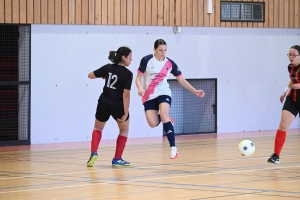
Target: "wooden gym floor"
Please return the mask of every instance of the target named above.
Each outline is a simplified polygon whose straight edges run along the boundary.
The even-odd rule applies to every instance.
[[[282,152],[279,165],[267,163],[267,159],[273,151],[273,146],[275,131],[268,131],[254,132],[181,136],[177,136],[177,144],[179,151],[179,158],[175,160],[169,160],[169,146],[165,138],[129,139],[123,158],[131,162],[131,167],[112,168],[111,161],[114,154],[115,141],[102,141],[98,152],[99,158],[93,168],[87,168],[85,164],[89,157],[89,142],[22,146],[12,147],[0,147],[0,199],[23,200],[35,199],[70,200],[119,199],[125,200],[158,199],[182,199],[195,200],[202,199],[225,200],[251,199],[292,200],[300,199],[300,129],[288,130],[286,142]],[[240,155],[237,148],[238,143],[244,139],[250,139],[256,144],[256,152],[252,157],[246,158]]]

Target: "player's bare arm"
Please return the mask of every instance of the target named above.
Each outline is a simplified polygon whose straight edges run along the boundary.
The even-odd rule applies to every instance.
[[[124,89],[123,96],[124,113],[124,114],[121,119],[117,119],[118,122],[120,123],[125,122],[128,116],[129,109],[130,99],[130,90]]]
[[[91,72],[88,74],[88,78],[93,79],[97,78],[94,73],[95,72]]]
[[[178,82],[186,89],[188,90],[197,96],[201,98],[204,97],[205,94],[203,90],[197,90],[187,81],[181,76],[180,76],[178,77],[177,78]]]
[[[138,72],[136,79],[136,81],[135,82],[138,90],[138,94],[139,96],[143,96],[144,95],[144,91],[142,87],[141,80],[143,76],[143,74],[139,73]]]

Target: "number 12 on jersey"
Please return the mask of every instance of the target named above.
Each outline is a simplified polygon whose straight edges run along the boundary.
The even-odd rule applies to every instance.
[[[115,83],[116,83],[118,79],[117,75],[115,75],[109,72],[109,77],[107,83],[107,87],[114,89],[115,89],[117,88],[113,87]],[[110,82],[113,81],[112,83]]]

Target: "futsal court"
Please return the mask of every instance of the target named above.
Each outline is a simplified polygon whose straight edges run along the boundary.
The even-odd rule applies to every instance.
[[[169,159],[169,147],[166,138],[130,139],[122,157],[131,162],[131,167],[112,167],[111,162],[115,148],[115,141],[102,141],[98,152],[99,157],[94,166],[90,168],[85,167],[90,153],[89,142],[0,147],[0,199],[22,200],[37,199],[81,200],[104,199],[183,199],[194,200],[199,199],[242,200],[253,199],[292,200],[300,199],[300,129],[288,130],[286,142],[281,155],[279,165],[267,163],[268,156],[273,152],[273,144],[275,131],[248,132],[181,136],[176,136],[179,155],[178,159],[173,160]],[[243,157],[239,152],[237,146],[242,139],[250,139],[256,144],[256,151],[252,157]]]

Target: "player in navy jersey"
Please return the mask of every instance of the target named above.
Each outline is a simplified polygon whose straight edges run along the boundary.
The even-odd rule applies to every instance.
[[[171,149],[170,154],[170,158],[174,159],[178,157],[178,153],[177,149],[175,145],[175,135],[173,126],[174,122],[169,116],[169,112],[172,100],[171,90],[167,81],[168,76],[171,72],[174,75],[182,86],[197,96],[202,98],[205,94],[203,90],[197,90],[186,81],[182,76],[182,74],[175,62],[169,58],[166,58],[167,46],[166,42],[162,39],[157,39],[154,44],[154,53],[143,57],[141,60],[136,79],[136,84],[138,91],[138,95],[142,96],[142,102],[144,106],[146,118],[149,126],[153,128],[159,125],[162,121],[164,130],[166,133]],[[141,82],[143,77],[143,83]]]
[[[130,66],[132,59],[132,51],[127,47],[121,47],[116,51],[110,51],[108,59],[114,64],[109,64],[105,65],[98,69],[94,71],[89,73],[88,76],[90,79],[101,78],[105,78],[105,84],[103,88],[103,91],[99,98],[95,116],[95,122],[94,129],[92,134],[91,149],[91,153],[89,161],[87,163],[87,167],[92,167],[97,159],[98,157],[97,151],[102,136],[102,132],[106,123],[111,115],[117,122],[120,131],[116,143],[116,148],[115,155],[112,161],[112,166],[128,166],[131,164],[121,158],[122,154],[124,150],[127,140],[129,128],[129,114],[130,92],[132,81],[132,72],[125,67]]]
[[[300,45],[293,45],[290,49],[287,55],[289,59],[290,63],[288,66],[289,76],[290,76],[290,80],[282,95],[280,96],[280,100],[282,103],[286,96],[286,99],[282,111],[281,119],[279,127],[276,134],[274,145],[274,152],[267,161],[273,163],[279,164],[279,157],[286,138],[286,133],[290,125],[300,111]]]

